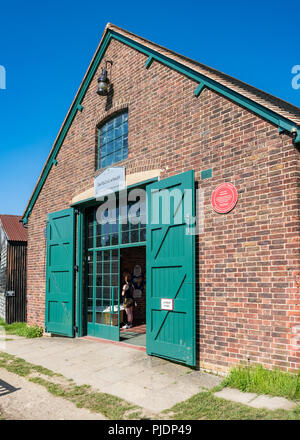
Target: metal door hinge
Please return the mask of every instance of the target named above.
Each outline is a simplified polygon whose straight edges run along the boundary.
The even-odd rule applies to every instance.
[[[78,326],[74,326],[74,332],[77,333],[78,333]]]
[[[79,215],[79,210],[77,209],[74,210],[75,215]]]
[[[79,267],[80,266],[76,265],[75,264],[74,269],[75,272],[79,272]]]

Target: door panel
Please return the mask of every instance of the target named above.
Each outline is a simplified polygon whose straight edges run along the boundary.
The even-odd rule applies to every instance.
[[[46,293],[45,316],[45,326],[47,332],[73,337],[74,335],[74,238],[75,232],[74,209],[67,209],[59,212],[52,213],[48,215],[47,230],[47,253],[46,276]]]
[[[193,366],[195,365],[195,242],[192,225],[187,224],[195,214],[194,203],[194,172],[190,171],[152,184],[147,187],[148,213],[147,236],[147,353],[175,360]],[[161,298],[173,300],[173,310],[162,310]]]

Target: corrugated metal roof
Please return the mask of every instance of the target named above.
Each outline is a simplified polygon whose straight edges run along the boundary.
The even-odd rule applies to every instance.
[[[11,215],[0,215],[0,221],[2,225],[4,231],[9,241],[16,241],[27,242],[27,230],[20,221],[21,221],[22,217],[21,216]]]

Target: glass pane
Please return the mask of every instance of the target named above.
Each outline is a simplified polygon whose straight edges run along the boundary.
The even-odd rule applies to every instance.
[[[127,231],[128,232],[123,232],[122,235],[122,243],[124,244],[129,243],[129,232]]]
[[[103,158],[108,154],[107,151],[107,145],[105,145],[101,147],[101,158]]]
[[[135,230],[131,230],[131,243],[134,243],[139,241],[139,230],[137,229],[133,229]]]
[[[122,136],[123,132],[123,125],[119,125],[121,126],[116,127],[115,132],[115,138],[120,138],[118,137]]]
[[[119,255],[118,250],[112,250],[111,252],[111,256],[112,260],[118,260]]]
[[[104,235],[97,238],[97,247],[102,247],[109,246],[110,244],[110,236],[108,235]]]
[[[103,273],[108,274],[110,273],[110,262],[105,262],[103,265]]]
[[[95,320],[97,324],[102,324],[102,313],[100,312],[101,313],[96,313],[96,320]]]
[[[107,149],[107,155],[108,155],[114,152],[115,148],[114,147],[114,142],[109,142],[106,147]]]
[[[119,268],[118,261],[112,261],[111,265],[111,269],[112,273],[117,274],[118,274]]]
[[[111,245],[118,245],[118,235],[119,234],[115,233],[111,235]]]
[[[105,168],[107,166],[106,163],[107,163],[106,158],[105,158],[101,160],[101,168]]]
[[[89,311],[88,312],[88,322],[92,323],[93,321],[93,313]]]
[[[114,123],[114,119],[110,120],[107,124],[107,130],[111,130],[113,127]]]
[[[116,117],[115,121],[115,125],[116,127],[120,125],[122,122],[122,115],[120,115]]]
[[[97,261],[102,261],[102,252],[97,251],[99,252],[95,253],[97,254]]]
[[[146,229],[144,228],[143,227],[140,231],[140,241],[146,241]]]
[[[105,261],[110,260],[110,251],[104,251],[103,254],[103,260]]]
[[[114,164],[114,158],[113,156],[115,155],[111,154],[107,156],[106,157],[106,166],[108,166],[112,164],[113,162]]]
[[[128,132],[128,122],[126,122],[128,121],[124,122],[123,127],[122,125],[123,133],[123,134],[127,134]]]
[[[102,289],[101,287],[97,287],[96,290],[96,298],[98,298],[96,301],[96,304],[100,305],[99,304],[99,298],[101,298],[102,298]]]
[[[97,275],[96,278],[96,286],[102,286],[103,284],[103,279],[102,275]]]
[[[118,150],[117,152],[116,150],[115,161],[117,162],[121,161],[123,158],[123,154],[122,150]]]
[[[124,147],[123,150],[123,160],[127,159],[128,155],[128,147]]]
[[[104,287],[103,290],[103,299],[105,300],[110,299],[110,288],[108,287]]]
[[[123,138],[121,137],[115,140],[115,149],[118,150],[122,149],[123,145]]]
[[[97,274],[101,274],[102,272],[102,264],[101,262],[97,262],[96,267],[96,272]]]
[[[112,274],[111,277],[111,285],[113,286],[117,286],[118,284],[118,275],[116,275]]]

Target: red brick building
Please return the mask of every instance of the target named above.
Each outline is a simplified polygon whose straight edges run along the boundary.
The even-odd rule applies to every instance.
[[[28,323],[42,325],[48,332],[73,336],[90,336],[134,342],[134,329],[123,338],[118,328],[124,318],[120,288],[124,270],[132,273],[137,265],[142,267],[142,287],[136,299],[135,315],[146,332],[147,353],[214,370],[227,370],[238,362],[260,363],[269,368],[276,366],[292,371],[299,369],[299,282],[300,278],[299,231],[299,177],[300,109],[229,76],[171,51],[108,23],[96,52],[60,130],[23,216],[23,222],[28,226],[28,267],[27,308]],[[182,235],[183,227],[154,227],[142,224],[137,227],[112,226],[101,229],[96,220],[97,201],[94,190],[94,179],[106,169],[113,173],[113,166],[126,171],[126,188],[151,188],[154,192],[173,188],[199,190],[198,221],[201,227],[198,235]],[[237,189],[238,201],[229,212],[221,214],[214,210],[211,201],[213,190],[222,183],[230,183]],[[105,66],[108,79],[97,82]],[[96,92],[108,85],[107,96]],[[195,215],[195,205],[192,199],[191,209]],[[188,200],[183,196],[184,206],[188,206]],[[167,299],[166,310],[161,299]]]

